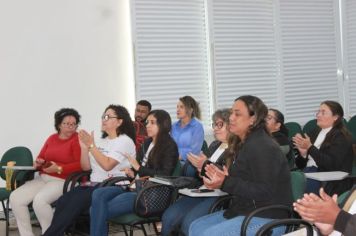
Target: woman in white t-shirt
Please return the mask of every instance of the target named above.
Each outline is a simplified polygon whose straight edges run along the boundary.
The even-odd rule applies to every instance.
[[[92,192],[96,189],[99,183],[108,178],[118,176],[126,176],[122,169],[129,167],[130,164],[124,154],[135,156],[135,132],[132,120],[126,108],[119,105],[110,105],[106,108],[102,118],[102,139],[95,144],[94,139],[93,132],[89,133],[82,129],[79,134],[81,149],[81,165],[83,170],[92,170],[90,177],[90,181],[84,186],[80,186],[65,194],[57,201],[55,213],[50,226],[44,234],[49,236],[63,235],[65,231],[82,212],[89,210],[91,203]]]
[[[163,110],[153,110],[148,115],[146,122],[147,133],[149,138],[145,140],[138,153],[137,160],[132,155],[127,155],[132,167],[133,168],[126,168],[125,171],[127,175],[133,178],[137,175],[141,177],[145,176],[164,175],[171,175],[173,172],[179,158],[178,147],[169,133],[171,129],[171,119],[169,113]],[[137,191],[124,191],[120,188],[114,186],[97,189],[93,194],[90,215],[91,213],[90,236],[103,236],[108,235],[108,231],[107,220],[115,217],[134,212],[134,202],[137,195]]]

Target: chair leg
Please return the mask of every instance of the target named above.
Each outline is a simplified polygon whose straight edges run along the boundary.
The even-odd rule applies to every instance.
[[[156,223],[156,222],[151,223],[153,224],[155,232],[157,236],[161,234],[158,232],[158,229]]]
[[[124,230],[125,236],[128,236],[128,233],[125,225],[122,225],[122,226]]]
[[[141,224],[141,228],[144,234],[144,236],[147,236],[147,233],[145,229],[144,224]]]
[[[130,228],[130,236],[133,236],[134,226],[131,225]]]
[[[4,211],[4,213],[6,220],[6,236],[9,236],[9,200],[10,202],[9,198],[6,203],[6,208],[4,207],[4,203],[2,202],[3,207]]]

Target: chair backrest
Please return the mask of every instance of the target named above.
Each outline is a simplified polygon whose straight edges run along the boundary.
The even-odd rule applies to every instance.
[[[6,166],[9,161],[14,161],[16,162],[16,166],[32,166],[33,164],[33,159],[31,151],[26,147],[20,146],[15,147],[11,148],[4,153],[1,160],[1,166]],[[0,177],[5,180],[5,169],[1,168],[0,169]]]
[[[353,142],[356,143],[356,115],[352,117],[347,123],[347,127],[350,132],[351,132],[352,136]]]
[[[173,171],[172,176],[181,176],[182,172],[182,167],[180,161],[178,160],[174,170]]]
[[[292,186],[293,200],[295,201],[303,196],[304,192],[305,192],[306,182],[306,178],[304,173],[300,171],[291,171],[291,182]]]
[[[310,120],[304,125],[302,130],[304,134],[305,133],[309,133],[314,130],[317,126],[317,120],[315,119],[311,119],[313,120]]]
[[[288,135],[289,139],[290,139],[296,135],[298,133],[302,133],[302,129],[299,123],[295,122],[286,122],[285,125],[288,130]]]

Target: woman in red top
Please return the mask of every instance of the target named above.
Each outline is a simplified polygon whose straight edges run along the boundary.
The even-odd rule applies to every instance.
[[[55,128],[57,132],[49,137],[42,148],[33,166],[41,172],[34,180],[29,181],[11,193],[10,198],[12,209],[16,219],[20,235],[25,236],[33,236],[28,205],[32,202],[35,213],[42,229],[42,233],[46,231],[50,224],[53,216],[53,212],[51,204],[59,198],[62,194],[63,185],[66,177],[73,172],[81,170],[80,160],[81,152],[78,137],[76,130],[80,121],[80,116],[76,110],[69,108],[63,108],[55,113]]]

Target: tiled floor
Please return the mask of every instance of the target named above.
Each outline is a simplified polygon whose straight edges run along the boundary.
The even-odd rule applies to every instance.
[[[110,227],[110,231],[109,236],[123,236],[125,235],[120,228],[116,227]],[[0,221],[0,235],[5,235],[5,223],[4,221]],[[152,227],[153,226],[146,226],[146,230],[149,236],[150,235],[155,235],[154,231]],[[13,228],[10,232],[9,236],[19,236],[19,233],[17,229],[15,228]],[[36,236],[39,236],[41,233],[41,231],[39,227],[33,227],[33,231]],[[134,236],[141,236],[143,235],[142,231],[138,230],[137,230],[135,231],[134,232]]]

